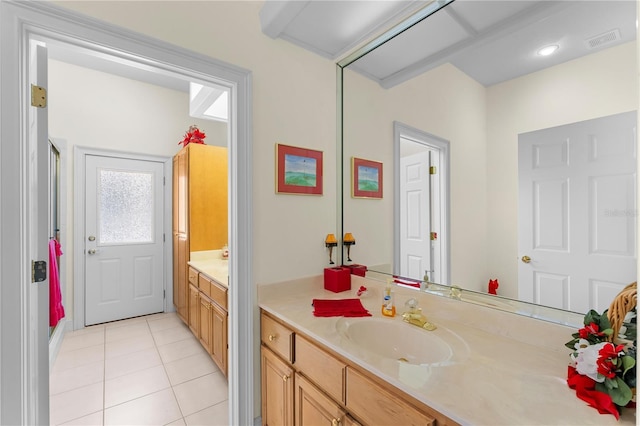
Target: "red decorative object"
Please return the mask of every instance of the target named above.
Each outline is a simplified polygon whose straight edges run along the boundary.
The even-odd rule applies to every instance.
[[[336,267],[332,268],[324,268],[324,288],[331,291],[336,293],[349,290],[351,289],[351,278],[350,269],[345,267]]]
[[[349,268],[351,274],[364,277],[366,276],[367,268],[367,266],[359,264],[351,264],[347,265],[343,265],[343,267]]]
[[[490,279],[488,285],[488,293],[490,294],[497,295],[497,290],[499,286],[498,279]]]
[[[190,143],[204,144],[204,140],[206,136],[204,132],[200,131],[196,125],[191,125],[185,135],[183,140],[178,143],[186,147]]]

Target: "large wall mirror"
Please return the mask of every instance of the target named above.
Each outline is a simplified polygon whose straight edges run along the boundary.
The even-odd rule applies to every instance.
[[[581,314],[591,308],[603,311],[622,287],[637,279],[637,140],[638,80],[635,1],[507,1],[457,0],[433,2],[413,17],[337,64],[341,84],[342,148],[342,233],[352,233],[357,243],[350,247],[351,262],[366,265],[371,272],[419,281],[427,274],[431,282],[456,286],[478,293],[487,293],[490,280],[497,279],[499,296]]]

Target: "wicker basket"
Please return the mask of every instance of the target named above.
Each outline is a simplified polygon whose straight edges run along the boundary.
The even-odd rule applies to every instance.
[[[618,340],[618,336],[620,329],[623,324],[626,314],[635,308],[637,304],[637,281],[628,285],[615,297],[608,310],[608,316],[613,332],[608,339],[610,342],[614,342]]]

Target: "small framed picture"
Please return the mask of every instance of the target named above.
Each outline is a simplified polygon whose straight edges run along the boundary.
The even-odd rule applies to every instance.
[[[379,162],[352,157],[352,198],[368,198],[381,199],[383,196],[383,163]]]
[[[276,193],[314,195],[323,195],[323,152],[309,149],[280,144],[276,144]]]

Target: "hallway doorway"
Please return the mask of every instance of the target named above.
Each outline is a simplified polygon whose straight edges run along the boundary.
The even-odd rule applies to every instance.
[[[1,2],[3,35],[2,56],[10,60],[4,61],[2,67],[3,106],[17,105],[21,108],[1,108],[2,141],[15,140],[25,147],[28,142],[25,122],[19,118],[30,108],[21,94],[27,89],[21,84],[28,81],[29,69],[22,67],[30,52],[20,48],[32,40],[56,43],[68,43],[78,48],[89,49],[97,55],[112,55],[122,61],[128,60],[140,66],[157,70],[163,73],[174,72],[188,79],[194,78],[227,87],[230,92],[230,185],[231,189],[230,212],[231,223],[229,247],[231,254],[229,265],[230,293],[230,352],[237,355],[230,359],[229,416],[232,423],[248,423],[253,421],[253,345],[251,333],[239,334],[238,329],[251,329],[254,303],[251,288],[251,215],[243,212],[251,212],[250,111],[250,72],[107,24],[101,25],[81,15],[74,15],[52,4],[11,3]],[[7,243],[17,246],[15,259],[6,257],[2,263],[3,282],[18,282],[24,291],[3,290],[2,308],[16,306],[2,311],[2,323],[22,326],[2,329],[2,352],[0,368],[5,396],[11,388],[11,398],[2,398],[1,423],[30,424],[48,423],[46,382],[36,378],[48,376],[48,368],[37,361],[46,350],[48,342],[36,342],[37,326],[31,320],[34,310],[30,301],[35,290],[23,272],[31,262],[29,251],[30,241],[23,235],[4,234]],[[20,229],[19,221],[27,208],[21,200],[32,193],[47,193],[48,189],[29,179],[29,166],[20,154],[20,147],[9,149],[3,143],[3,166],[0,182],[7,183],[10,176],[19,176],[20,183],[11,190],[3,183],[2,204],[19,206],[15,214],[0,217],[2,229]]]

